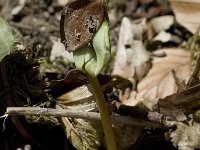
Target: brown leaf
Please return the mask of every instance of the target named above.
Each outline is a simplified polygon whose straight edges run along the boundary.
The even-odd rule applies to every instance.
[[[69,1],[70,0],[57,0],[59,5],[63,6],[67,4]]]
[[[57,103],[58,105],[62,105],[66,107],[67,108],[73,109],[78,111],[78,110],[82,109],[81,110],[85,111],[96,108],[95,100],[93,95],[91,91],[91,87],[88,85],[84,85],[79,87],[78,87],[62,95],[57,98]]]
[[[133,80],[133,78],[137,78],[139,80],[143,78],[143,77],[148,71],[150,64],[149,60],[150,60],[149,54],[147,52],[141,40],[142,40],[142,34],[144,29],[146,25],[144,21],[138,24],[132,24],[130,20],[126,17],[124,17],[122,21],[121,27],[120,29],[118,45],[117,52],[115,59],[114,66],[112,74],[121,76],[128,79]]]
[[[171,0],[171,2],[172,8],[175,14],[176,18],[177,21],[192,33],[194,34],[197,30],[200,24],[200,1],[198,0],[189,0],[191,1],[183,0]]]
[[[195,122],[193,122],[191,121],[190,125],[187,125],[181,122],[177,122],[176,121],[172,122],[168,122],[168,124],[172,125],[176,125],[177,127],[177,129],[169,134],[170,138],[171,141],[174,145],[179,147],[179,149],[184,150],[188,150],[199,149],[200,147],[200,142],[199,144],[200,138],[200,124]]]
[[[68,87],[69,89],[68,91],[74,88],[82,85],[87,83],[88,81],[86,75],[82,72],[76,69],[72,69],[74,70],[69,71],[65,77],[64,79],[58,80],[53,80],[49,83],[48,88],[59,88],[66,87],[66,88]],[[72,87],[69,87],[67,86],[71,86]]]
[[[62,117],[61,120],[63,124],[63,127],[67,136],[67,137],[74,146],[78,149],[80,149],[85,146],[88,145],[89,148],[94,149],[94,150],[99,148],[101,141],[102,137],[102,133],[103,131],[100,122],[92,121],[88,121],[84,119],[77,118],[73,120],[66,117]],[[95,112],[97,111],[97,108],[93,94],[91,93],[91,89],[89,85],[84,85],[79,87],[78,87],[73,90],[66,93],[57,98],[57,108],[61,108],[74,110],[78,111],[81,110],[86,112],[90,111]],[[120,150],[124,150],[128,148],[136,142],[136,141],[139,137],[143,129],[142,127],[134,126],[123,125],[119,124],[115,124],[114,128],[116,136],[119,137],[117,140],[118,147],[120,147]]]
[[[104,18],[104,0],[76,0],[68,3],[63,10],[61,17],[60,26],[61,42],[66,45],[66,50],[69,51],[74,51],[86,45],[92,38],[94,34],[99,28]]]
[[[200,97],[200,85],[195,85],[197,86],[192,87],[180,92],[174,94],[166,97],[163,99],[159,100],[158,104],[158,108],[159,112],[166,115],[177,119],[177,112],[180,114],[179,112],[181,111],[185,113],[186,114],[194,113],[194,109],[195,111],[200,105],[199,99]]]
[[[159,32],[165,31],[170,28],[170,26],[174,24],[175,20],[174,22],[174,16],[170,15],[164,15],[166,16],[161,16],[153,18],[150,22],[150,23],[152,26],[152,27],[156,33],[161,33]]]
[[[167,96],[177,92],[177,86],[173,76],[172,71],[173,69],[175,72],[177,77],[181,80],[186,82],[187,83],[192,73],[192,64],[190,54],[190,52],[183,49],[164,49],[160,50],[157,50],[155,53],[157,54],[165,52],[167,57],[159,58],[154,57],[153,63],[153,67],[152,68],[147,75],[138,85],[138,93],[136,99],[140,100],[142,103],[150,109],[156,104],[157,104],[157,100],[160,98],[163,98]]]
[[[75,69],[74,69],[70,71],[69,71],[65,77],[64,79],[58,80],[52,80],[49,84],[47,88],[51,89],[51,93],[53,97],[57,97],[64,93],[66,93],[66,92],[71,90],[77,87],[85,84],[89,82],[88,81],[86,75],[80,71]]]
[[[74,70],[69,71],[65,77],[64,79],[58,80],[52,80],[49,84],[47,88],[51,89],[51,93],[53,97],[57,97],[69,91],[81,86],[89,83],[88,78],[87,80],[87,75],[80,71],[76,69],[72,69]],[[99,74],[97,77],[99,81],[100,85],[102,85],[102,88],[105,93],[108,93],[113,91],[113,88],[123,90],[128,87],[131,89],[132,87],[132,83],[128,80],[124,78],[119,76],[115,76],[103,75]]]
[[[83,119],[77,118],[73,119],[65,117],[62,117],[61,120],[66,136],[75,148],[79,150],[86,149],[92,149],[97,150],[100,146],[103,135],[103,130],[101,125],[99,121],[94,121]],[[89,85],[85,85],[78,87],[64,94],[57,98],[57,101],[56,108],[61,109],[66,109],[70,110],[77,111],[81,110],[86,112],[90,111],[95,112],[97,111],[97,107],[95,101],[95,99],[92,93]]]
[[[89,121],[85,119],[70,119],[66,117],[62,117],[61,120],[66,136],[68,139],[77,150],[89,149],[98,150],[101,144],[101,141],[103,137],[103,130],[99,121]]]

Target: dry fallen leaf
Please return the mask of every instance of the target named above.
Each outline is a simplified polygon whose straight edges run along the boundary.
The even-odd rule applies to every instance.
[[[188,119],[185,116],[185,115],[192,114],[196,111],[195,110],[199,108],[200,107],[200,103],[199,99],[200,95],[200,84],[197,85],[192,87],[191,87],[176,93],[168,96],[163,99],[160,99],[158,103],[157,102],[157,107],[160,113],[170,117],[170,118],[174,118],[178,121],[184,121]]]
[[[171,2],[172,8],[175,14],[176,18],[177,21],[192,33],[194,34],[197,30],[200,24],[200,1],[198,0],[188,0],[190,1],[184,0],[171,0]]]
[[[174,20],[174,16],[170,15],[165,15],[167,16],[161,16],[153,18],[150,22],[153,28],[156,33],[160,33],[161,31],[165,31],[170,28],[171,24],[172,26],[175,21]]]
[[[68,0],[57,0],[59,5],[64,6],[70,1]]]
[[[175,125],[177,126],[176,130],[169,133],[169,134],[171,141],[174,145],[174,146],[179,147],[180,150],[190,150],[199,149],[200,147],[200,142],[199,144],[200,138],[200,124],[195,122],[193,122],[191,121],[190,125],[185,124],[181,122],[178,122],[175,121],[171,122],[167,122],[167,124],[171,125]]]
[[[73,119],[65,117],[61,117],[61,121],[67,137],[74,147],[79,150],[86,149],[91,149],[96,150],[100,147],[103,136],[103,130],[100,122],[98,121],[75,118]],[[90,86],[86,85],[85,85],[78,87],[64,94],[57,98],[57,103],[56,108],[59,109],[67,109],[75,111],[76,110],[77,111],[81,110],[86,112],[91,111],[96,112],[97,108],[94,97],[91,92]]]
[[[57,98],[57,104],[66,105],[64,106],[68,109],[71,109],[79,111],[80,110],[85,111],[89,111],[93,110],[94,112],[94,108],[96,111],[97,109],[95,101],[93,94],[92,96],[91,87],[88,85],[83,85],[81,86],[76,88],[62,95]]]
[[[185,81],[185,83],[187,83],[192,73],[193,69],[193,67],[189,51],[182,49],[174,48],[176,49],[170,48],[172,49],[166,49],[158,50],[154,53],[157,54],[166,53],[166,57],[154,57],[153,60],[153,66],[152,68],[147,75],[138,85],[138,93],[136,99],[141,101],[141,103],[148,107],[150,109],[156,104],[159,98],[163,98],[176,92],[177,92],[177,86],[173,75],[172,70],[174,70],[176,75],[180,80]]]
[[[26,0],[19,0],[19,4],[13,8],[11,13],[14,17],[14,15],[18,15],[20,12],[20,10],[21,12],[24,7],[26,3]]]
[[[160,41],[164,43],[167,42],[181,43],[181,39],[177,36],[167,32],[163,31],[162,31],[152,40],[155,41]]]
[[[126,17],[124,17],[122,21],[121,27],[120,29],[118,45],[117,51],[115,59],[114,66],[112,74],[114,75],[118,75],[131,80],[133,82],[133,78],[137,78],[139,80],[143,78],[143,77],[148,71],[150,64],[151,63],[148,63],[150,59],[149,55],[144,47],[144,46],[141,40],[142,40],[142,34],[144,29],[146,25],[143,20],[141,23],[137,24],[132,24],[130,20]]]
[[[94,149],[92,150],[98,149],[101,144],[103,135],[103,132],[101,124],[99,121],[89,121],[85,119],[75,118],[77,119],[70,119],[66,117],[62,117],[61,120],[65,132],[67,137],[74,147],[75,147],[79,150],[82,150],[83,147],[87,149]],[[69,109],[74,111],[78,111],[80,110],[88,112],[88,111],[97,112],[97,108],[94,97],[91,92],[90,86],[88,85],[84,85],[79,87],[78,87],[64,94],[57,98],[57,106],[56,104],[57,109]],[[120,124],[114,124],[114,128],[116,137],[120,137],[121,138],[117,138],[117,144],[120,149],[121,150],[125,150],[134,144],[136,141],[140,136],[144,128],[136,126],[131,126]]]
[[[72,63],[74,62],[73,55],[73,54],[68,52],[68,51],[65,50],[64,44],[61,43],[59,38],[54,37],[50,37],[51,40],[53,44],[51,52],[51,54],[50,59],[53,63],[57,57],[62,57],[66,59],[63,59]]]

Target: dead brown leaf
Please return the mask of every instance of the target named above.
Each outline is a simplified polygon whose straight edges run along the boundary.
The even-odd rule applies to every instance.
[[[194,34],[197,30],[200,24],[200,1],[198,0],[189,0],[191,1],[183,0],[171,0],[171,2],[172,8],[175,14],[176,18],[177,21],[192,33]]]
[[[176,75],[181,81],[185,81],[185,83],[187,83],[192,73],[193,69],[193,67],[189,51],[183,49],[173,48],[170,49],[166,49],[158,50],[154,53],[158,54],[161,53],[166,53],[166,57],[154,57],[153,60],[153,66],[152,68],[147,75],[138,85],[138,93],[136,99],[141,101],[141,103],[148,107],[150,109],[156,104],[159,98],[163,98],[167,96],[177,92],[177,85],[173,76],[172,71],[173,70],[174,70]]]
[[[63,6],[67,4],[69,1],[70,0],[57,0],[59,5]]]
[[[179,119],[181,115],[181,113],[188,114],[186,115],[194,113],[195,110],[200,107],[199,96],[200,98],[200,85],[197,85],[190,88],[188,88],[180,92],[178,92],[172,95],[168,96],[163,99],[160,99],[158,103],[158,108],[159,112],[167,116],[169,116],[172,118],[176,118],[176,120],[183,121]]]
[[[179,147],[180,150],[190,150],[199,149],[200,147],[200,142],[199,144],[200,138],[200,124],[195,122],[190,121],[190,125],[187,125],[181,122],[178,122],[174,121],[172,122],[168,122],[168,124],[172,125],[176,125],[177,127],[177,129],[169,134],[171,141],[174,145],[175,146]]]
[[[170,15],[164,15],[166,16],[161,16],[153,18],[150,22],[150,24],[151,24],[153,28],[156,33],[161,33],[159,32],[165,31],[170,28],[170,26],[174,24],[175,20],[174,22],[174,16]]]
[[[62,117],[61,120],[66,136],[72,144],[75,147],[79,150],[82,150],[83,148],[88,149],[94,149],[92,150],[98,149],[101,143],[103,136],[103,130],[100,122],[96,121],[92,121],[84,119],[77,118],[75,119],[71,119],[66,117]],[[76,88],[64,94],[57,98],[57,103],[56,108],[59,109],[67,109],[75,111],[77,111],[81,110],[86,112],[90,111],[91,112],[95,112],[98,110],[95,101],[95,99],[92,93],[91,94],[91,89],[89,85],[83,85],[81,86]],[[120,149],[121,150],[125,150],[134,144],[141,134],[143,128],[138,126],[131,126],[118,124],[114,124],[114,128],[116,136],[121,138],[117,138],[117,144]]]
[[[126,17],[124,17],[122,21],[121,27],[120,29],[118,45],[117,52],[115,59],[114,66],[112,74],[121,76],[128,79],[133,80],[133,78],[138,78],[136,79],[141,80],[143,77],[148,71],[150,63],[149,62],[150,58],[141,40],[142,40],[142,35],[143,31],[146,27],[146,25],[144,21],[143,21],[138,24],[131,23],[131,21]]]
[[[92,149],[96,150],[100,148],[102,137],[103,139],[103,130],[101,125],[99,121],[92,121],[84,119],[76,118],[74,119],[66,117],[62,117],[61,119],[62,125],[63,123],[63,128],[66,134],[66,136],[75,148],[79,150],[86,149]],[[59,109],[67,109],[77,111],[81,110],[86,112],[90,111],[95,112],[97,111],[97,108],[94,97],[91,92],[90,86],[88,85],[83,85],[81,86],[76,88],[64,94],[57,98],[57,103],[56,108]]]

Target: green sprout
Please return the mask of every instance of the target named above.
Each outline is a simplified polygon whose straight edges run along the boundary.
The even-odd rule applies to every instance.
[[[91,86],[93,90],[93,93],[95,97],[97,105],[98,106],[101,118],[104,132],[105,136],[105,140],[107,145],[107,149],[110,150],[115,150],[117,149],[116,145],[115,138],[112,126],[107,108],[105,99],[100,85],[98,81],[97,76],[105,67],[109,61],[111,54],[110,50],[109,29],[108,23],[106,19],[104,19],[98,31],[97,31],[92,39],[89,44],[82,48],[74,52],[73,52],[75,64],[78,69],[86,73],[90,82]]]
[[[96,76],[102,71],[109,61],[110,57],[110,51],[109,32],[109,28],[107,20],[104,20],[102,24],[97,32],[92,39],[90,44],[78,50],[73,53],[74,57],[75,64],[78,69],[94,77]]]
[[[108,150],[115,150],[117,149],[116,145],[115,138],[106,103],[101,87],[97,78],[97,75],[105,68],[108,63],[111,56],[109,33],[109,28],[104,0],[76,0],[68,3],[64,8],[61,15],[60,27],[61,41],[66,47],[66,51],[73,52],[74,60],[76,68],[87,74],[89,80],[95,97],[97,106],[98,106],[102,122],[104,132],[105,136],[105,140]]]

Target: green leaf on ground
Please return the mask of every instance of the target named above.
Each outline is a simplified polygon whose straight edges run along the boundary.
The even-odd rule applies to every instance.
[[[0,18],[0,62],[6,55],[10,54],[11,51],[14,45],[14,38],[11,27],[9,25],[4,19]]]

